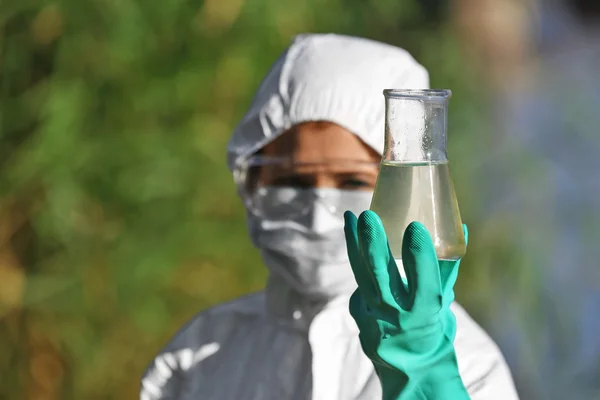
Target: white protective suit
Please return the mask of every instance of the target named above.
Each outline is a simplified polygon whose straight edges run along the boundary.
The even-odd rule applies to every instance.
[[[381,387],[371,362],[362,352],[355,323],[348,311],[348,298],[356,286],[349,264],[344,256],[344,264],[319,262],[320,251],[298,253],[298,257],[285,265],[269,256],[269,251],[259,237],[264,222],[249,215],[250,236],[261,252],[270,275],[265,291],[238,299],[200,313],[172,339],[151,364],[142,380],[141,399],[220,400],[320,400],[381,399]],[[235,131],[228,147],[228,163],[232,170],[239,161],[252,154],[294,125],[306,121],[324,120],[336,123],[356,134],[367,144],[381,153],[383,149],[384,121],[384,102],[382,92],[384,88],[428,88],[428,72],[402,49],[368,40],[330,34],[299,35],[275,64],[261,85],[248,112]],[[456,351],[461,375],[473,400],[512,400],[518,398],[510,373],[497,346],[458,304],[452,308],[457,320]],[[312,224],[335,226],[335,242],[345,255],[342,221],[323,222],[325,216]]]

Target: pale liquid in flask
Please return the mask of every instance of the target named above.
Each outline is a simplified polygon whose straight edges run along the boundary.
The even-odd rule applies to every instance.
[[[421,222],[428,230],[433,240],[437,255],[439,260],[455,260],[463,257],[466,252],[466,245],[457,201],[447,162],[439,163],[406,163],[382,162],[370,209],[379,215],[384,225],[392,253],[395,259],[402,259],[402,242],[405,229],[413,221]]]

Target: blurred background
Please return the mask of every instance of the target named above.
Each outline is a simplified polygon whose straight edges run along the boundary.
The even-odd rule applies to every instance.
[[[244,211],[224,161],[228,136],[245,110],[263,75],[296,33],[335,32],[367,37],[401,46],[411,52],[430,72],[432,88],[451,88],[449,155],[463,219],[469,226],[471,241],[459,278],[458,299],[495,338],[508,359],[523,399],[600,399],[597,380],[600,368],[600,276],[595,239],[600,231],[599,195],[600,57],[597,1],[475,0],[203,0],[142,1],[138,0],[0,0],[0,399],[137,399],[141,373],[168,338],[196,313],[212,305],[261,288],[267,273],[246,235]]]

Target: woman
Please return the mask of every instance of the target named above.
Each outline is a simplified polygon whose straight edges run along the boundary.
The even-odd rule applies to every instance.
[[[259,250],[270,273],[265,291],[235,300],[200,313],[180,331],[156,358],[142,380],[141,399],[374,399],[382,397],[382,385],[371,361],[362,351],[357,326],[348,312],[348,301],[357,284],[349,263],[344,234],[344,210],[350,210],[357,214],[368,208],[376,180],[383,143],[384,104],[381,92],[384,88],[428,88],[428,72],[402,49],[363,39],[334,35],[300,35],[276,62],[262,83],[249,110],[234,132],[228,147],[228,161],[247,209],[250,238]],[[456,316],[457,333],[454,344],[461,378],[473,399],[517,399],[510,374],[496,345],[459,305],[453,303],[452,310]],[[352,236],[353,228],[350,222],[347,231]]]

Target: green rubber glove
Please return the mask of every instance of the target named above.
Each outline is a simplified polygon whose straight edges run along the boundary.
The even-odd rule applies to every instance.
[[[459,373],[453,342],[456,330],[456,323],[449,306],[454,297],[453,288],[458,272],[458,262],[438,262],[430,235],[421,223],[412,223],[406,228],[402,248],[402,258],[407,278],[407,284],[402,280],[388,245],[387,238],[380,218],[373,211],[364,211],[358,219],[350,212],[345,212],[345,227],[348,255],[358,286],[350,300],[350,311],[360,330],[359,338],[364,352],[372,361],[382,384],[384,400],[459,400],[470,399]]]

